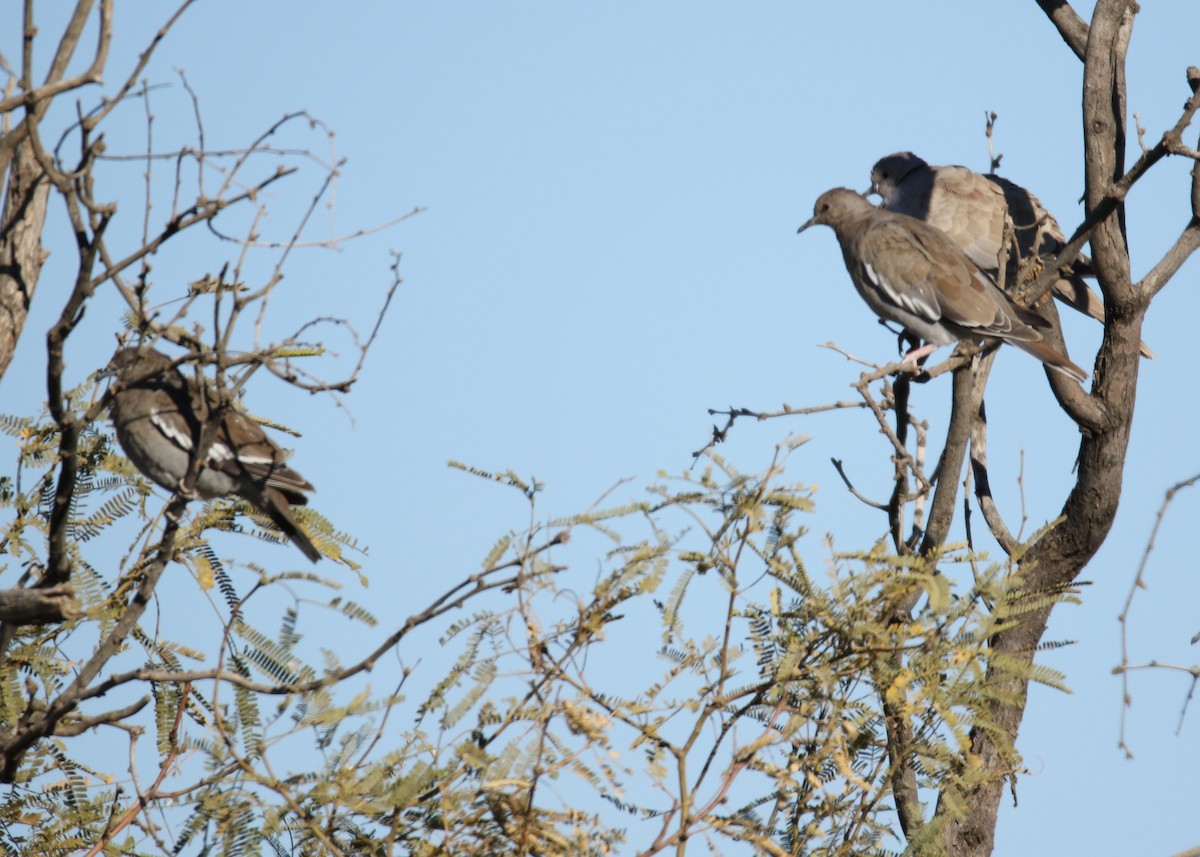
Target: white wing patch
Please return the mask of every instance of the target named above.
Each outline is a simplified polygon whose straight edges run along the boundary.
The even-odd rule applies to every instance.
[[[930,321],[937,321],[940,317],[940,313],[919,298],[919,292],[907,290],[901,291],[896,290],[888,280],[882,276],[868,263],[864,261],[863,266],[865,274],[872,284],[892,303],[907,310],[920,318]]]
[[[180,425],[168,417],[164,417],[157,408],[152,408],[150,416],[150,421],[160,432],[177,446],[186,451],[192,451],[192,439],[187,432],[181,429]]]
[[[177,446],[183,450],[190,453],[193,448],[192,438],[177,421],[172,419],[169,413],[166,417],[155,407],[151,412],[150,421],[161,433]],[[271,463],[269,459],[262,459],[258,456],[243,456],[239,458],[227,445],[219,441],[214,441],[210,446],[207,456],[207,463],[211,465],[218,464],[237,459],[247,463]]]
[[[211,462],[223,462],[231,460],[236,457],[230,448],[223,443],[215,440],[210,446],[207,458]]]

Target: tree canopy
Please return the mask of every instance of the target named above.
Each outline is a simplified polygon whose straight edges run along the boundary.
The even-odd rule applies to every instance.
[[[681,853],[990,855],[1002,798],[1030,769],[1019,744],[1032,684],[1067,691],[1071,680],[1037,656],[1066,644],[1047,632],[1056,607],[1083,601],[1084,574],[1112,529],[1124,487],[1140,375],[1144,318],[1200,244],[1200,152],[1185,139],[1200,103],[1200,69],[1179,69],[1178,112],[1163,129],[1129,128],[1126,60],[1140,9],[1129,0],[1098,0],[1087,22],[1065,2],[1037,2],[1067,51],[1081,63],[1083,213],[1063,220],[1065,247],[1014,267],[1013,295],[1046,315],[1057,348],[1064,336],[1049,293],[1065,267],[1082,259],[1107,315],[1092,353],[1070,344],[1087,384],[1052,371],[1030,396],[1054,397],[1062,424],[1078,433],[1068,486],[1045,521],[1012,514],[991,490],[1014,475],[989,463],[987,397],[996,343],[966,343],[919,369],[867,361],[845,349],[846,399],[709,410],[717,422],[684,463],[641,487],[619,479],[587,508],[558,512],[537,479],[475,461],[449,463],[459,477],[503,489],[521,512],[472,568],[379,568],[346,499],[321,491],[295,515],[323,561],[303,567],[270,514],[245,493],[199,500],[196,479],[228,412],[264,425],[303,470],[367,461],[356,495],[398,535],[430,497],[405,477],[405,420],[445,418],[412,401],[378,448],[326,429],[331,413],[354,412],[354,390],[375,366],[404,277],[400,254],[391,253],[372,282],[348,284],[326,274],[372,235],[407,243],[422,209],[396,204],[374,222],[342,228],[332,214],[347,171],[332,127],[305,109],[239,123],[239,142],[209,132],[210,115],[234,109],[236,95],[209,101],[180,69],[169,82],[149,78],[199,5],[184,1],[136,51],[113,52],[123,25],[112,0],[84,1],[52,16],[31,0],[8,14],[19,52],[2,57],[0,267],[0,375],[36,378],[44,409],[0,417],[16,448],[0,484],[6,582],[0,594],[0,820],[0,843],[11,854],[534,854]],[[110,407],[128,379],[102,371],[115,348],[144,343],[164,352],[202,395],[189,473],[174,490],[155,486],[116,443]],[[835,470],[877,537],[848,540],[826,529],[806,452],[819,418],[836,413],[865,425],[878,439]],[[1128,199],[1171,162],[1191,162],[1189,179],[1167,187],[1190,211],[1154,261],[1130,261]],[[364,588],[381,575],[420,575],[436,595],[395,603]],[[501,418],[553,424],[557,388],[545,390],[546,414],[470,414],[479,432]],[[471,509],[440,510],[463,540],[482,538]],[[780,439],[731,450],[753,421],[779,428]],[[319,406],[282,420],[271,409],[292,392]],[[497,326],[496,341],[478,343],[478,362],[519,332]],[[386,366],[391,376],[439,371],[433,364]],[[750,331],[713,352],[754,351]],[[51,319],[44,339],[27,321],[36,310]],[[520,286],[497,259],[496,278],[508,290]],[[1118,673],[1144,668],[1125,652]],[[454,325],[454,318],[422,318],[420,326]],[[1035,424],[1021,442],[1040,444]]]

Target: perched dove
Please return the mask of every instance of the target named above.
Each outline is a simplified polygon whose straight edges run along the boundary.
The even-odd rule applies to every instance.
[[[998,278],[999,258],[1004,244],[1006,223],[1010,223],[1021,259],[1011,252],[1005,274],[1008,285],[1014,282],[1019,261],[1035,256],[1051,261],[1067,243],[1057,222],[1032,193],[1007,179],[993,175],[982,175],[960,166],[932,166],[911,152],[899,152],[880,159],[871,170],[871,192],[881,196],[883,208],[918,218],[944,231],[978,267]],[[1053,294],[1065,303],[1103,323],[1105,316],[1104,304],[1082,278],[1091,271],[1085,257],[1081,257],[1054,283]],[[1154,357],[1154,352],[1143,342],[1139,348],[1145,357]]]
[[[211,390],[202,390],[174,366],[170,358],[151,348],[122,348],[115,353],[105,374],[115,375],[118,386],[111,408],[118,440],[131,461],[149,478],[168,490],[177,490],[187,473],[192,452],[199,440],[205,419],[217,415],[218,401]],[[291,505],[303,505],[314,486],[284,463],[285,454],[254,421],[230,407],[221,413],[195,489],[203,499],[238,494],[269,516],[281,531],[314,563],[322,556],[293,515]]]
[[[822,194],[815,203],[814,216],[799,228],[798,233],[815,224],[829,225],[836,234],[847,267],[858,293],[879,317],[899,323],[912,335],[924,340],[927,345],[906,355],[905,362],[913,361],[939,347],[961,340],[998,339],[1026,351],[1048,367],[1084,381],[1087,373],[1046,343],[1033,325],[1046,323],[1034,313],[1019,306],[940,230],[910,216],[875,207],[860,193],[837,187]]]

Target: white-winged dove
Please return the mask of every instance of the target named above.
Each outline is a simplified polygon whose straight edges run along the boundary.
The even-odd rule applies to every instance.
[[[799,228],[798,233],[817,223],[832,227],[842,249],[845,264],[861,297],[879,317],[899,323],[912,335],[926,341],[925,347],[909,353],[904,362],[913,361],[940,346],[963,340],[996,339],[1012,344],[1040,360],[1045,365],[1082,381],[1087,374],[1046,342],[1032,325],[1045,323],[1038,315],[1019,306],[941,231],[917,219],[873,206],[863,195],[845,188],[836,188],[823,193],[814,204],[814,216]]]
[[[979,174],[961,166],[932,166],[911,152],[899,152],[880,159],[872,168],[870,192],[880,195],[883,208],[917,218],[944,231],[976,265],[994,276],[998,276],[999,258],[1004,245],[1006,224],[1011,224],[1019,255],[1010,253],[1005,284],[1012,285],[1020,260],[1036,256],[1051,261],[1067,243],[1056,220],[1028,190],[1000,176]],[[1102,300],[1082,278],[1091,272],[1086,257],[1081,257],[1054,283],[1053,292],[1058,299],[1102,323],[1106,317]],[[1144,343],[1140,343],[1141,354],[1153,358],[1154,352]]]
[[[309,482],[284,463],[285,452],[271,440],[257,423],[230,407],[221,408],[214,391],[199,386],[172,365],[170,357],[148,347],[119,349],[110,361],[107,373],[115,375],[117,387],[110,406],[117,437],[128,457],[145,475],[167,490],[178,491],[188,471],[191,455],[199,442],[205,419],[220,419],[195,485],[197,495],[206,499],[238,494],[266,514],[311,562],[319,561],[321,554],[293,516],[290,506],[307,504],[305,493],[315,490]]]

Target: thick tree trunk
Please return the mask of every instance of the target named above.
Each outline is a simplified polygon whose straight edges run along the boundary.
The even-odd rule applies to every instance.
[[[35,158],[29,140],[21,140],[13,150],[7,173],[7,184],[3,208],[0,212],[0,379],[5,374],[24,326],[43,263],[48,255],[41,244],[50,184]]]
[[[1062,523],[1042,537],[1023,558],[1018,598],[1045,599],[1069,584],[1096,554],[1109,532],[1117,511],[1133,415],[1139,365],[1138,345],[1146,302],[1137,295],[1131,280],[1122,206],[1118,206],[1091,234],[1091,247],[1109,316],[1091,396],[1101,407],[1101,423],[1082,434],[1076,483],[1064,505]],[[1099,0],[1086,44],[1083,103],[1088,212],[1099,205],[1124,169],[1125,116],[1124,61],[1134,14],[1128,0]],[[999,805],[1024,712],[1028,682],[989,669],[988,683],[1019,700],[1016,704],[995,703],[991,712],[1001,737],[981,728],[972,733],[972,748],[990,777],[966,797],[967,813],[958,819],[939,804],[946,854],[955,857],[986,857],[992,853]],[[997,634],[992,643],[993,651],[1029,664],[1048,625],[1050,606],[1028,613],[1019,624]]]

